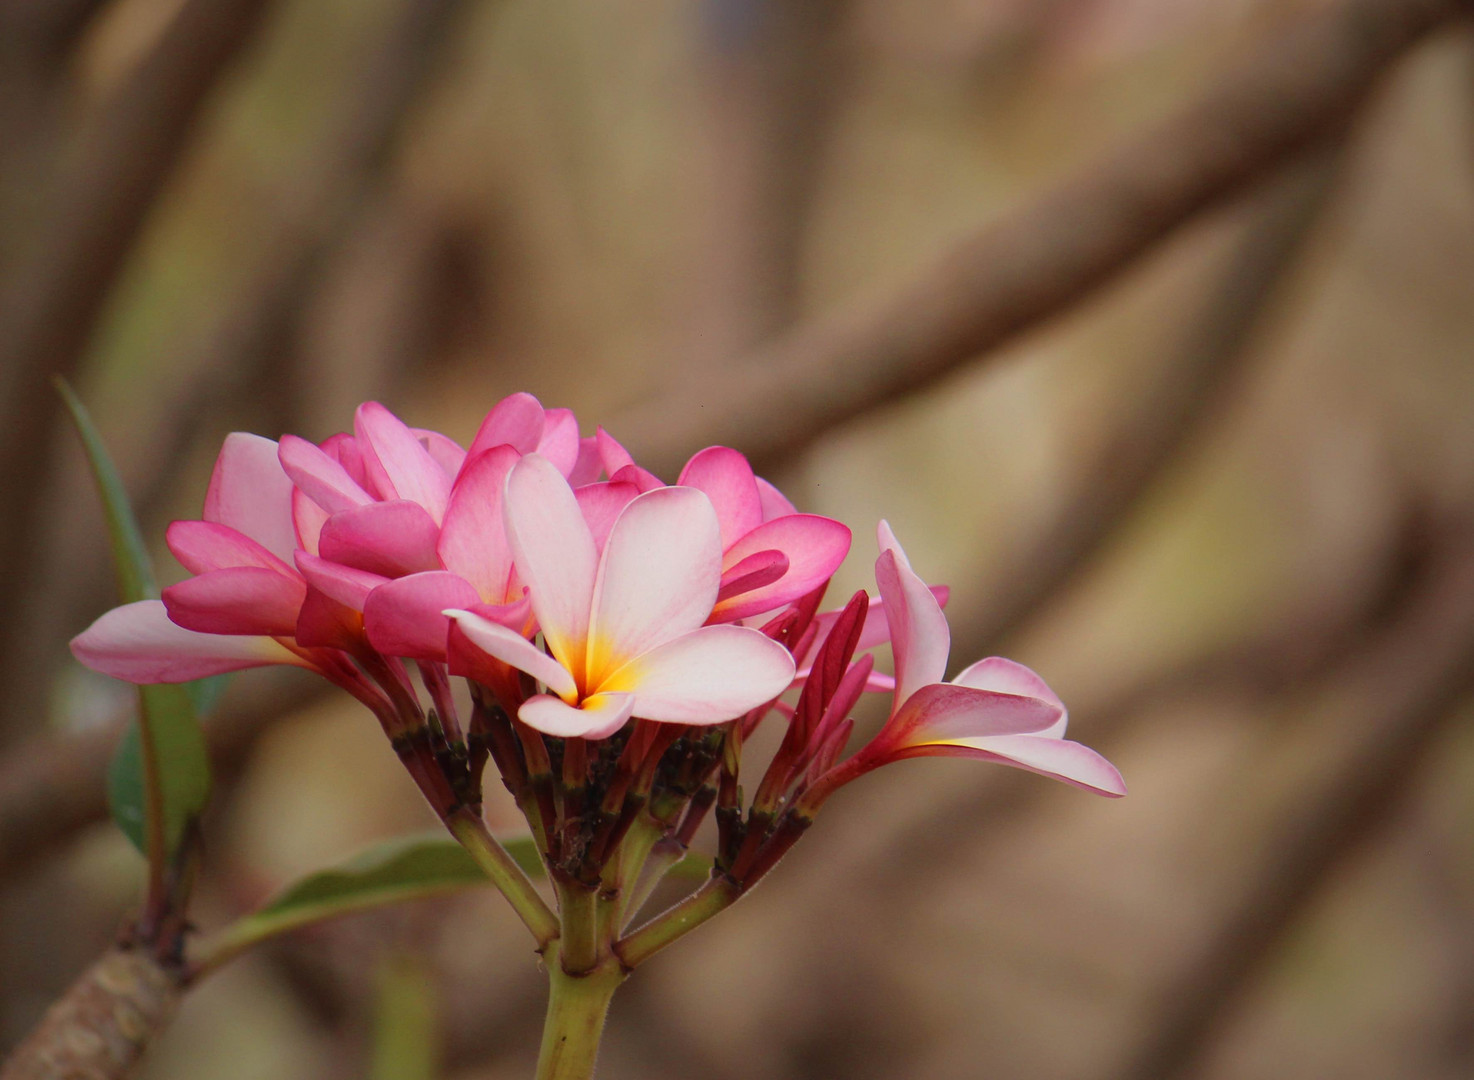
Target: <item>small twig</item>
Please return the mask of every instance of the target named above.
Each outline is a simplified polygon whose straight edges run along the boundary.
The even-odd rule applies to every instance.
[[[744,362],[677,387],[627,412],[610,429],[628,433],[644,464],[671,473],[692,449],[707,442],[741,446],[761,468],[792,454],[832,427],[944,376],[1081,299],[1189,219],[1240,191],[1346,121],[1391,62],[1416,42],[1466,9],[1459,0],[1343,0],[1268,38],[1248,61],[1219,80],[1196,104],[1114,151],[1056,191],[972,234],[901,287],[859,301],[796,332]]]

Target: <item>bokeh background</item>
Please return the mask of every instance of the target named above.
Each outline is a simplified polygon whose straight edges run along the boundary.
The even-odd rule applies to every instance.
[[[672,1079],[1462,1077],[1474,1070],[1474,362],[1474,38],[1455,22],[1400,53],[1340,125],[1254,174],[1106,281],[992,350],[775,451],[731,435],[802,508],[846,520],[857,539],[834,596],[868,583],[876,519],[889,519],[925,578],[952,584],[953,668],[998,651],[1040,670],[1071,707],[1073,732],[1121,766],[1132,794],[1113,803],[1032,776],[945,759],[903,762],[845,790],[782,868],[741,905],[640,971],[615,1003],[601,1076]],[[831,310],[889,294],[977,229],[1016,213],[1186,107],[1300,24],[1349,5],[1322,0],[0,0],[0,378],[5,509],[0,524],[0,1046],[10,1047],[122,926],[141,886],[140,860],[103,817],[99,773],[132,697],[72,662],[65,641],[114,602],[101,514],[45,376],[66,372],[95,413],[155,541],[171,518],[197,516],[213,456],[228,430],[328,436],[368,397],[464,441],[497,398],[523,388],[669,463],[690,450],[647,425],[676,386],[713,384]],[[386,1037],[425,1047],[435,1077],[477,1080],[531,1075],[544,992],[521,927],[495,896],[474,894],[348,919],[247,957],[194,992],[144,1070],[147,1079],[367,1077]],[[210,817],[198,922],[217,927],[280,883],[380,837],[433,825],[367,713],[307,680],[250,672],[235,679],[212,729],[222,783]],[[1029,260],[1018,244],[987,259]]]

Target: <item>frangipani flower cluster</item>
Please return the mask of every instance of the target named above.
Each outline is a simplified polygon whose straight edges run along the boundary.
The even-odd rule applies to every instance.
[[[1015,765],[1112,797],[1125,792],[1118,772],[1095,752],[1065,738],[1066,709],[1040,677],[1010,660],[985,658],[944,682],[950,637],[943,610],[947,590],[924,584],[886,524],[879,525],[878,599],[860,591],[843,608],[821,611],[825,590],[852,543],[844,524],[798,510],[735,450],[714,446],[694,455],[671,486],[643,468],[604,430],[582,437],[573,414],[517,393],[494,406],[466,449],[440,433],[410,428],[377,402],[359,407],[351,431],[316,444],[287,434],[278,442],[238,432],[225,439],[198,521],[174,522],[166,540],[190,576],[151,600],[110,610],[72,642],[76,657],[95,670],[135,682],[179,682],[255,666],[286,663],[315,670],[369,706],[431,805],[462,839],[469,820],[480,826],[481,772],[490,759],[527,817],[557,887],[563,929],[538,916],[536,897],[500,882],[544,947],[557,940],[566,971],[617,956],[625,971],[672,936],[647,930],[619,936],[640,905],[642,870],[683,851],[714,806],[718,834],[712,886],[731,899],[774,866],[837,788],[881,765],[912,756],[958,756]],[[743,741],[771,715],[787,723],[782,746],[745,805],[740,782]],[[851,753],[852,711],[865,692],[890,692],[890,718],[871,740]],[[605,912],[587,942],[569,930],[582,896]],[[875,671],[874,649],[890,642],[895,677]],[[451,679],[469,683],[473,708],[460,716]]]

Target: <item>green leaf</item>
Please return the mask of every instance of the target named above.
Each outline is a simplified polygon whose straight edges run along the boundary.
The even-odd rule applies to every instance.
[[[102,499],[112,547],[114,569],[121,599],[126,603],[157,598],[159,593],[148,552],[126,491],[102,440],[85,407],[66,382],[58,377],[54,383],[71,416],[82,442],[86,458]]]
[[[139,687],[139,723],[128,728],[110,765],[108,779],[109,804],[116,824],[148,858],[155,882],[163,880],[165,866],[173,860],[191,822],[203,808],[210,793],[210,769],[204,738],[197,719],[200,711],[217,697],[223,682],[218,678],[184,686],[160,685]],[[54,382],[74,421],[103,503],[121,600],[128,602],[157,598],[159,593],[151,562],[125,488],[85,407],[63,380]],[[140,731],[148,734],[146,747]]]
[[[447,836],[433,835],[396,838],[378,845],[334,867],[314,873],[284,888],[255,912],[229,926],[199,953],[202,970],[212,969],[243,950],[288,931],[354,912],[491,883],[464,848]],[[532,849],[530,837],[524,845]]]

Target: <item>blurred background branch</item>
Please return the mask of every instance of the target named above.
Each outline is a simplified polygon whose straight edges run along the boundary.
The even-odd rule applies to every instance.
[[[441,0],[0,0],[0,601],[0,744],[0,1044],[11,1047],[117,934],[138,869],[103,820],[103,774],[129,699],[71,666],[63,643],[112,601],[103,543],[87,479],[56,427],[48,374],[75,371],[155,538],[171,517],[196,517],[210,463],[227,429],[329,435],[366,396],[465,439],[497,396],[524,388],[606,426],[668,477],[697,446],[724,441],[749,452],[801,505],[853,525],[856,550],[835,592],[867,585],[873,519],[890,517],[926,577],[952,583],[953,668],[1000,649],[1038,668],[1071,706],[1073,731],[1123,765],[1132,797],[1107,808],[1028,776],[916,761],[856,784],[761,891],[645,972],[618,1006],[605,1068],[611,1077],[1004,1076],[1467,1076],[1474,1052],[1464,1016],[1474,867],[1463,839],[1474,778],[1467,724],[1469,502],[1474,483],[1467,345],[1474,327],[1474,109],[1469,42],[1455,0],[840,0],[694,0],[678,5]],[[375,977],[388,957],[414,953],[435,985],[444,1076],[493,1080],[529,1073],[540,993],[513,921],[488,897],[460,897],[326,925],[245,959],[190,997],[145,1077],[360,1076],[371,1068]],[[237,676],[210,733],[221,785],[209,819],[197,918],[213,930],[284,881],[384,835],[425,827],[425,813],[363,716],[300,679]],[[493,824],[515,821],[493,791]]]

